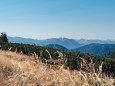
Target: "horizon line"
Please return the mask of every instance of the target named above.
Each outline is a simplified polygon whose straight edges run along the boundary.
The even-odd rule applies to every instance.
[[[44,38],[40,38],[42,39],[28,37],[15,36],[7,36],[10,37],[14,37],[21,38],[30,39],[37,40],[41,40],[54,39],[52,38],[57,39],[65,39],[63,38],[67,39],[80,40],[95,40],[107,41],[107,40],[110,41],[115,41],[115,39],[100,39],[96,38],[96,39],[95,38],[93,39],[81,38],[77,39],[79,38],[74,39],[76,38],[63,37],[56,37]]]

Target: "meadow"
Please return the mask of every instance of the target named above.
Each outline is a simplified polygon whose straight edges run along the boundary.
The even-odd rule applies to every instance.
[[[60,66],[57,66],[57,68],[53,68],[49,65],[47,65],[43,63],[34,57],[32,56],[21,55],[14,52],[6,51],[0,51],[0,86],[115,86],[115,82],[113,78],[109,77],[103,75],[101,71],[101,64],[99,67],[100,72],[97,73],[93,72],[87,72],[80,70],[73,70],[75,71],[69,70],[67,67],[65,70],[64,65]]]

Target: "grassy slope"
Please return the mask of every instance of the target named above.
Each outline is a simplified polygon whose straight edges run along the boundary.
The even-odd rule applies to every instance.
[[[58,69],[51,69],[49,68],[44,64],[37,60],[33,57],[31,57],[23,55],[16,54],[12,52],[4,51],[0,51],[0,86],[95,86],[95,84],[99,84],[96,86],[113,86],[114,80],[106,77],[102,78],[100,78],[98,74],[90,73],[86,73],[82,71],[70,71],[61,67]]]

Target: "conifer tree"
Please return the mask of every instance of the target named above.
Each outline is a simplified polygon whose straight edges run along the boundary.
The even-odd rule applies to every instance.
[[[4,32],[2,32],[0,38],[0,42],[8,42],[7,34]]]

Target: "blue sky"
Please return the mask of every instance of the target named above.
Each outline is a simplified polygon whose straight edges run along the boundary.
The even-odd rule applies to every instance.
[[[18,36],[28,38],[40,39],[65,37],[70,38],[78,39],[82,38],[87,39],[115,39],[115,0],[0,0],[0,32],[5,32],[9,35],[7,36]]]

